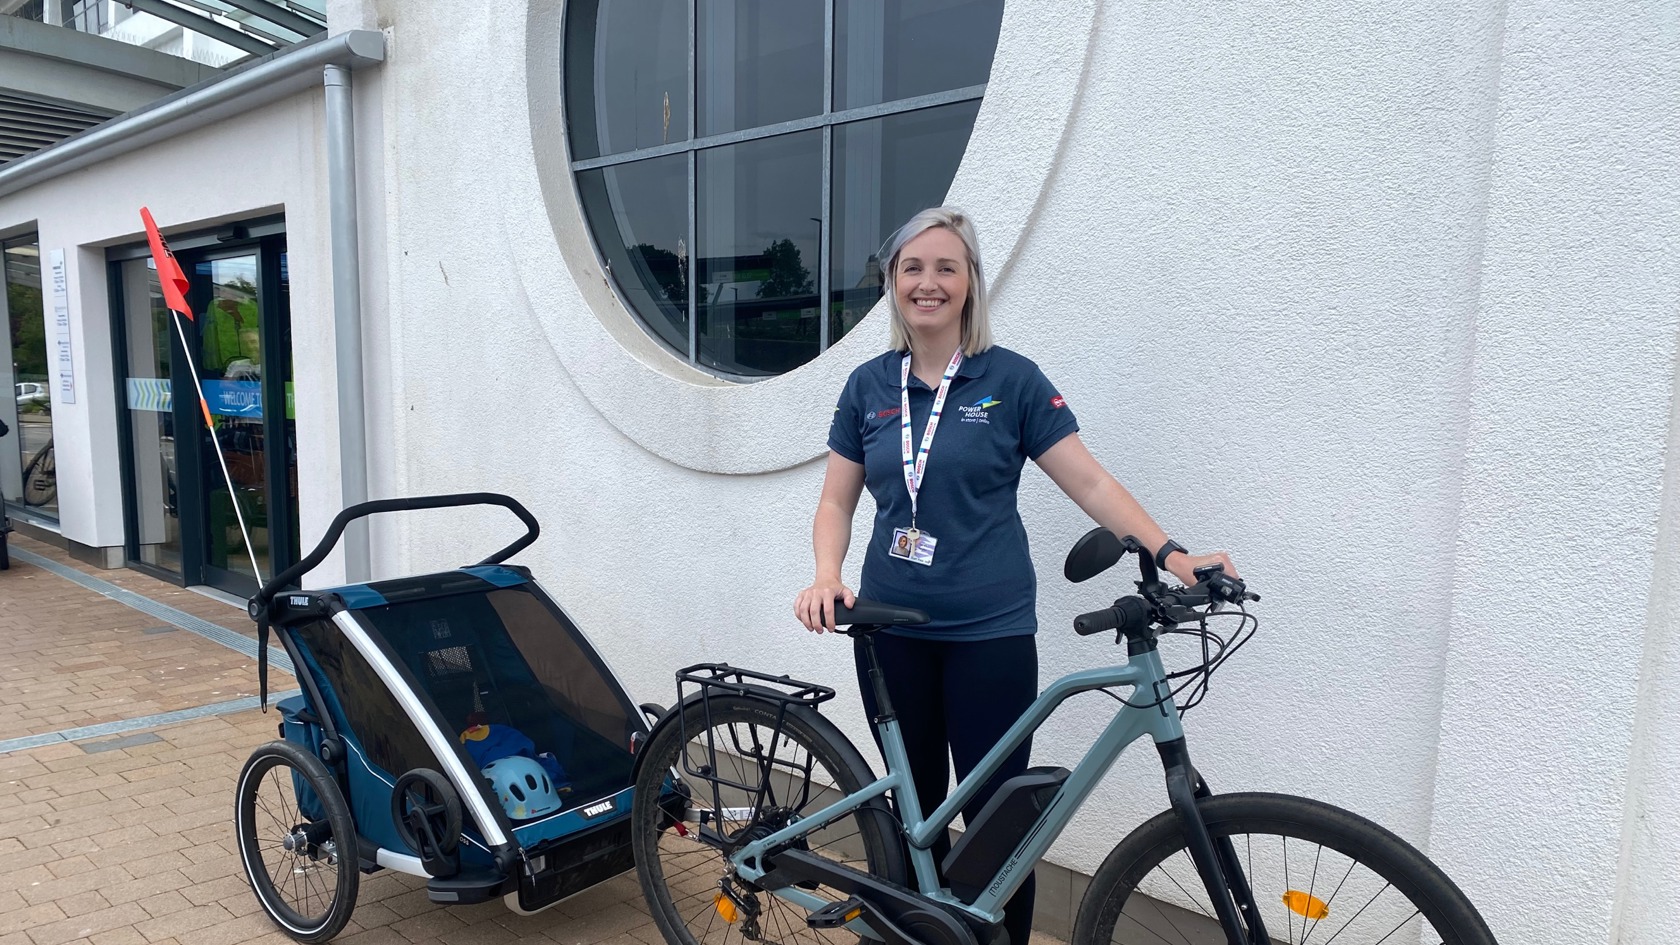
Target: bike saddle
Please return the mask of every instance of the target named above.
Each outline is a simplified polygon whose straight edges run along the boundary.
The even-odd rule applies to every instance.
[[[848,608],[838,599],[835,603],[835,626],[851,625],[851,632],[868,632],[885,626],[925,624],[931,619],[925,611],[867,600],[857,597],[853,607]]]

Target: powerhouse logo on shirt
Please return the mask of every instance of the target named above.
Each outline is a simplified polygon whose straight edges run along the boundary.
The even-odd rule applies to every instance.
[[[1001,405],[1001,402],[989,394],[968,405],[959,405],[958,410],[962,417],[962,421],[966,423],[982,423],[989,424],[989,409]]]

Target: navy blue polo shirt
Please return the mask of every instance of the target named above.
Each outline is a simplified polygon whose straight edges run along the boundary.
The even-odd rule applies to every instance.
[[[903,473],[900,417],[902,352],[890,351],[861,365],[849,376],[834,414],[828,444],[832,451],[865,467],[865,482],[878,508],[863,567],[859,596],[886,603],[925,609],[933,619],[928,625],[891,631],[905,636],[949,640],[981,640],[1036,633],[1036,580],[1017,503],[1018,486],[1025,461],[1039,456],[1078,427],[1071,410],[1034,362],[1008,349],[996,346],[964,360],[951,386],[928,458],[918,499],[917,527],[938,540],[931,566],[888,557],[894,529],[911,525],[911,505]],[[908,385],[914,449],[919,449],[936,391],[912,374]]]

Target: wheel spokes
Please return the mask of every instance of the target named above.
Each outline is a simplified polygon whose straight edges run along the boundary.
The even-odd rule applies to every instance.
[[[1416,903],[1369,865],[1328,845],[1275,834],[1230,837],[1256,905],[1267,912],[1282,907],[1286,923],[1270,931],[1285,930],[1274,942],[1295,945],[1414,945],[1413,933],[1422,929],[1431,943],[1443,941]],[[1200,878],[1187,852],[1179,849],[1150,869],[1124,901],[1112,934],[1117,945],[1201,945],[1226,941]]]

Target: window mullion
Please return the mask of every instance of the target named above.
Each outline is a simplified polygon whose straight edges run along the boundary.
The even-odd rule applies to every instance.
[[[663,156],[690,150],[700,150],[814,129],[827,125],[840,124],[921,110],[983,98],[986,85],[968,87],[792,120],[772,125],[714,135],[704,138],[641,149],[572,162],[573,173],[600,167]]]
[[[835,0],[825,3],[824,22],[824,66],[822,111],[824,116],[822,151],[819,242],[817,261],[819,268],[817,313],[819,318],[819,353],[827,350],[832,342],[830,321],[831,267],[829,260],[831,248],[833,124],[827,120],[833,112]]]
[[[697,152],[694,147],[697,131],[697,100],[698,0],[689,0],[689,54],[687,186],[688,207],[687,324],[687,357],[691,364],[698,364],[698,290],[697,279],[700,258],[697,236]]]
[[[833,125],[824,125],[822,136],[822,156],[820,210],[821,218],[817,261],[820,268],[818,284],[819,288],[818,310],[819,320],[819,352],[826,351],[831,343],[829,303],[831,290],[831,268],[829,264],[831,227],[832,159]]]

